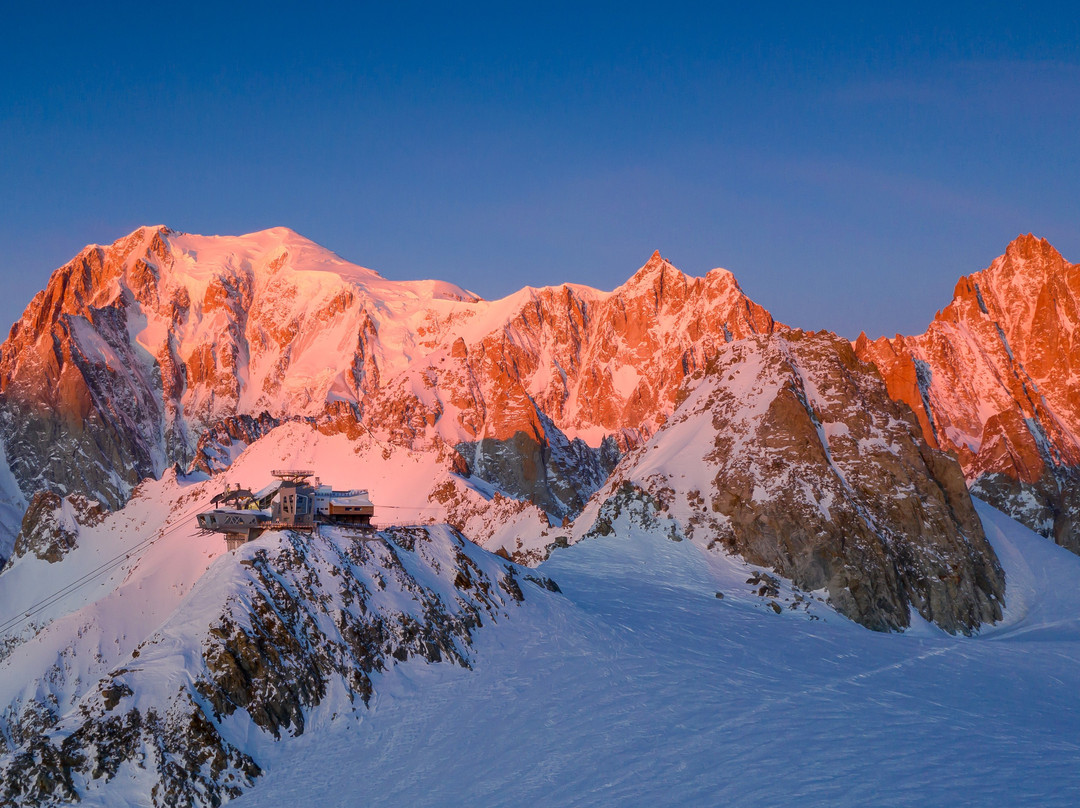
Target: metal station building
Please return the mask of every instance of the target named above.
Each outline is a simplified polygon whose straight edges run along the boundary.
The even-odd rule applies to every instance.
[[[314,531],[317,524],[344,524],[370,529],[374,508],[366,489],[335,490],[329,485],[323,485],[311,470],[284,469],[271,471],[275,481],[257,492],[237,486],[214,497],[211,503],[217,507],[197,515],[199,526],[206,531],[224,533],[229,551],[257,537],[266,530],[283,529]]]

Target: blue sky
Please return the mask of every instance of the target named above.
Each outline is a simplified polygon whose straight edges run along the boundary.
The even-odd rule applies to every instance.
[[[574,281],[609,289],[621,283],[656,249],[690,275],[721,265],[733,271],[747,293],[784,322],[853,336],[921,332],[961,275],[983,268],[1021,231],[1047,237],[1069,260],[1080,261],[1077,142],[1080,131],[1080,14],[981,3],[875,6],[641,4],[488,6],[260,4],[226,10],[186,3],[161,11],[120,3],[88,12],[84,5],[46,3],[7,10],[0,59],[0,326],[5,330],[53,270],[89,242],[108,243],[140,225],[162,223],[188,232],[237,234],[283,224],[390,278],[439,277],[494,299],[521,287]]]

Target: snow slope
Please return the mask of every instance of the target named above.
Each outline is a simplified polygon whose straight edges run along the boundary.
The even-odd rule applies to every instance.
[[[220,535],[200,536],[195,515],[212,507],[211,499],[227,485],[238,484],[257,490],[270,481],[271,468],[317,468],[324,481],[342,488],[367,487],[376,505],[375,521],[383,526],[454,521],[477,537],[501,536],[508,509],[489,505],[490,490],[479,491],[446,469],[444,458],[362,439],[353,441],[342,434],[324,435],[303,422],[289,422],[242,452],[227,473],[210,478],[200,473],[180,478],[171,470],[160,480],[144,480],[124,509],[107,515],[99,524],[78,527],[77,545],[55,564],[29,554],[13,558],[0,580],[0,618],[5,621],[25,613],[47,595],[73,587],[71,592],[35,611],[31,619],[0,633],[0,649],[33,636],[43,650],[37,674],[43,673],[52,659],[79,636],[75,646],[91,647],[84,635],[96,637],[94,670],[103,670],[130,655],[135,646],[176,609],[181,599],[225,548]],[[512,503],[514,515],[540,532],[547,524],[538,510],[524,503]],[[25,682],[0,678],[0,704],[8,704]],[[54,619],[68,622],[46,629]],[[500,546],[497,540],[489,543],[493,550]]]
[[[261,773],[259,761],[285,737],[315,732],[336,719],[364,713],[384,671],[414,656],[430,664],[470,665],[472,634],[552,595],[549,582],[477,547],[448,526],[392,527],[376,533],[324,527],[314,535],[269,532],[232,553],[224,553],[222,537],[192,535],[191,508],[203,507],[221,482],[164,479],[136,495],[124,510],[90,526],[64,519],[80,542],[56,565],[30,554],[17,557],[5,581],[3,615],[21,614],[27,601],[61,583],[90,582],[44,611],[5,642],[0,675],[0,804],[55,805],[78,799],[87,804],[215,805],[251,786]],[[106,554],[122,559],[99,580],[87,577]],[[148,546],[134,544],[135,523],[158,539]],[[169,519],[177,526],[153,530],[153,524]]]
[[[10,556],[23,514],[26,509],[26,500],[19,488],[17,482],[12,475],[6,457],[3,441],[0,439],[0,570],[3,565],[3,560]]]
[[[1006,620],[975,638],[951,637],[924,623],[903,635],[873,634],[819,607],[776,615],[749,589],[745,565],[639,531],[585,541],[555,553],[539,570],[558,582],[566,598],[549,598],[512,624],[498,625],[478,638],[473,672],[404,664],[390,674],[359,728],[344,725],[282,744],[262,781],[235,806],[356,805],[745,805],[1009,805],[1074,806],[1080,799],[1077,688],[1080,683],[1080,560],[979,502],[979,514],[1009,577]]]

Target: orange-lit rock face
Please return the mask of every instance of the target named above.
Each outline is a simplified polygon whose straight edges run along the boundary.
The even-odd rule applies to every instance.
[[[267,414],[272,419],[352,415],[383,438],[419,448],[477,446],[477,458],[509,441],[543,466],[545,447],[580,436],[594,447],[610,436],[624,450],[654,434],[672,413],[684,379],[700,370],[730,342],[788,330],[742,293],[731,273],[715,269],[703,278],[689,278],[656,254],[622,286],[609,293],[574,285],[524,290],[500,301],[484,301],[439,281],[393,282],[346,262],[290,231],[278,229],[236,238],[198,237],[145,227],[108,247],[90,246],[54,274],[0,348],[0,431],[13,471],[28,496],[43,485],[83,491],[115,506],[138,480],[194,459],[205,431],[224,419]],[[878,364],[891,396],[910,404],[931,445],[956,451],[970,480],[990,497],[1033,495],[1039,506],[1027,522],[1069,545],[1073,478],[1066,471],[1080,466],[1079,337],[1080,272],[1045,243],[1025,236],[988,269],[960,281],[954,300],[922,336],[858,342],[859,355]],[[552,495],[564,503],[577,499],[562,490]]]
[[[956,452],[977,493],[981,482],[993,478],[996,492],[1009,480],[1016,481],[1016,516],[1074,550],[1080,549],[1076,505],[1072,502],[1080,456],[1080,265],[1070,264],[1047,242],[1028,235],[1019,237],[987,269],[959,280],[951,303],[937,315],[924,335],[871,341],[861,336],[855,346],[860,356],[877,364],[892,396],[912,406],[930,442]],[[1032,500],[1025,517],[1020,494],[1026,491]]]
[[[483,305],[499,308],[501,316],[471,341],[459,336],[480,313],[459,310],[441,325],[429,317],[416,329],[414,338],[427,352],[406,371],[379,388],[367,387],[359,403],[379,422],[399,424],[404,434],[417,435],[421,421],[438,429],[447,440],[511,440],[520,432],[544,442],[543,415],[568,434],[585,434],[597,442],[601,436],[630,434],[633,441],[652,433],[671,411],[684,376],[701,367],[727,341],[755,333],[767,334],[779,327],[764,309],[745,298],[731,274],[716,269],[703,279],[688,278],[656,254],[628,283],[609,294],[570,285],[525,291],[508,299]],[[365,357],[376,352],[370,343],[362,352]],[[442,420],[452,412],[451,424]]]
[[[677,392],[684,377],[705,365],[723,343],[753,334],[769,334],[777,327],[769,313],[745,297],[729,272],[715,269],[704,278],[688,278],[656,254],[624,286],[614,292],[595,313],[588,353],[584,357],[576,399],[578,412],[570,417],[580,426],[596,424],[610,431],[646,424],[653,430],[671,410]]]
[[[498,406],[487,406],[494,420],[488,422],[491,436],[505,438],[525,427],[531,416],[513,415],[517,408],[540,409],[562,429],[572,433],[612,434],[627,430],[650,435],[673,408],[675,396],[685,375],[703,366],[725,342],[755,333],[768,334],[778,327],[766,310],[745,298],[731,274],[717,269],[704,278],[688,278],[656,254],[623,286],[606,296],[571,285],[537,290],[508,319],[503,327],[488,334],[476,345],[456,347],[482,391],[493,391]]]
[[[46,289],[34,299],[0,351],[0,389],[8,412],[3,435],[27,493],[50,481],[65,489],[84,490],[114,505],[123,500],[130,485],[175,461],[190,462],[202,432],[222,419],[267,412],[274,418],[319,417],[328,406],[348,401],[367,423],[395,439],[419,444],[524,440],[546,445],[552,427],[596,444],[609,435],[625,448],[652,434],[671,411],[682,379],[702,366],[725,342],[778,328],[766,311],[745,298],[731,274],[716,269],[704,278],[688,278],[656,254],[623,286],[610,293],[573,285],[525,290],[501,301],[481,301],[446,283],[386,281],[283,229],[234,238],[188,236],[160,228],[143,228],[107,247],[91,246],[55,273]],[[27,459],[44,448],[44,435],[59,436],[65,455],[90,457],[80,473],[46,477]],[[28,421],[15,413],[39,413]]]

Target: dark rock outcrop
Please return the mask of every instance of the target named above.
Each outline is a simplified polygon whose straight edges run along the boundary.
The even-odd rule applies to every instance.
[[[571,442],[548,418],[540,417],[544,430],[539,440],[535,435],[520,431],[507,440],[488,438],[472,443],[461,443],[456,448],[466,462],[468,473],[491,484],[507,495],[530,502],[558,519],[576,517],[587,501],[603,484],[619,460],[620,452],[613,438],[606,438],[598,449],[594,449],[578,438]]]
[[[77,545],[79,527],[96,525],[106,515],[106,509],[99,503],[78,494],[71,494],[64,498],[50,491],[39,491],[31,501],[24,516],[14,547],[13,558],[32,553],[41,559],[53,563],[58,562]]]
[[[208,474],[215,474],[228,468],[235,457],[245,448],[281,424],[283,419],[273,417],[265,411],[257,416],[242,414],[221,419],[208,427],[199,438],[195,451],[195,457],[191,464],[191,469],[201,471]]]
[[[836,610],[871,629],[896,630],[910,625],[909,607],[947,631],[969,633],[1001,617],[1005,583],[999,563],[982,530],[957,462],[927,445],[909,408],[892,400],[873,366],[859,362],[849,343],[831,335],[791,332],[732,343],[685,389],[685,400],[650,444],[630,454],[604,490],[615,501],[626,496],[628,482],[657,501],[655,507],[679,518],[688,538],[740,555],[752,564],[770,567],[805,590],[824,589]]]

